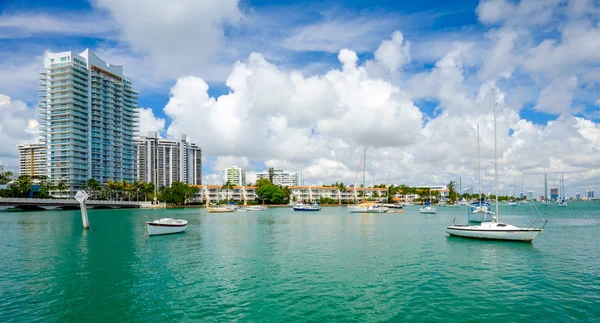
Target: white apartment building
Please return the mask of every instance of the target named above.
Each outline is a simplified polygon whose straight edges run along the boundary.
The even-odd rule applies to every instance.
[[[239,167],[235,166],[231,166],[225,170],[225,182],[229,181],[231,184],[239,186],[246,186],[246,171],[243,169]]]
[[[375,201],[387,201],[388,193],[388,188],[356,188],[350,187],[343,191],[339,190],[337,187],[317,186],[293,186],[289,188],[291,192],[291,200],[307,202],[310,201],[317,201],[322,198],[328,198],[342,202],[359,201],[363,199],[372,199]]]
[[[140,181],[152,183],[159,187],[170,187],[172,183],[177,181],[185,183],[189,185],[202,185],[202,149],[195,144],[188,142],[186,135],[182,135],[179,140],[160,139],[156,132],[149,132],[147,136],[141,136],[138,142],[139,160],[139,167],[138,172]]]
[[[137,102],[138,94],[133,88],[130,80],[123,76],[123,67],[106,63],[87,48],[80,54],[74,52],[48,53],[45,58],[44,67],[40,73],[40,99],[39,103],[40,115],[41,143],[46,146],[46,172],[52,182],[64,181],[68,186],[71,194],[80,189],[87,179],[92,178],[103,184],[109,180],[118,181],[125,180],[131,182],[137,177],[137,155],[135,139],[139,122],[139,114]]]
[[[25,143],[17,145],[19,152],[19,175],[40,176],[47,175],[46,154],[46,145],[39,143]]]
[[[288,172],[281,170],[274,170],[273,175],[272,183],[275,185],[280,185],[285,187],[296,186],[301,185],[301,172]],[[260,172],[256,173],[257,179],[265,178],[269,179],[270,175],[268,171]]]
[[[236,202],[243,204],[249,201],[255,201],[256,197],[256,191],[257,187],[253,186],[234,186],[230,189],[224,189],[219,185],[206,185],[202,186],[198,186],[199,190],[196,194],[195,201],[199,202],[204,201],[208,201],[211,203],[215,203],[218,201],[228,200]]]

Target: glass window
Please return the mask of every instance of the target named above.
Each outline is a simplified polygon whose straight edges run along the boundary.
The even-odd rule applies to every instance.
[[[54,59],[51,59],[51,63],[54,63]]]

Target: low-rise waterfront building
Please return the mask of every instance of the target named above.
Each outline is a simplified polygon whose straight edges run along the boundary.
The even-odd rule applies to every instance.
[[[291,194],[291,199],[297,201],[318,201],[322,198],[326,198],[342,202],[361,201],[363,198],[368,199],[372,199],[375,201],[387,201],[388,193],[388,188],[373,188],[369,187],[365,188],[358,188],[350,187],[345,190],[340,190],[336,187],[320,186],[292,186],[289,187]]]
[[[18,144],[19,156],[19,175],[38,176],[47,176],[46,146],[44,144],[37,142],[32,143],[26,143]]]
[[[272,176],[271,182],[275,185],[280,185],[286,187],[296,186],[301,185],[301,172],[292,172],[281,170],[274,170]],[[257,180],[263,178],[270,179],[271,175],[268,170],[263,172],[256,173]]]
[[[152,183],[159,187],[170,187],[172,183],[177,181],[185,183],[189,185],[202,185],[202,149],[195,144],[188,141],[186,135],[182,135],[179,140],[163,139],[158,137],[157,132],[149,132],[147,136],[141,136],[138,142],[139,154],[139,167],[138,172],[140,181]]]
[[[198,189],[199,189],[195,197],[195,202],[204,202],[208,201],[211,203],[215,203],[219,201],[228,200],[242,204],[247,202],[256,200],[256,191],[257,187],[253,186],[234,186],[229,189],[225,189],[220,185],[197,185]]]
[[[234,185],[241,186],[246,186],[246,171],[243,169],[237,166],[231,166],[225,170],[225,182],[229,182]]]

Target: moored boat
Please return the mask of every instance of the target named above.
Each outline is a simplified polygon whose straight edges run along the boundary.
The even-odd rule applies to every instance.
[[[209,213],[231,213],[235,211],[235,209],[230,207],[225,207],[219,206],[217,207],[207,207],[208,214]]]
[[[496,103],[494,97],[494,153],[495,197],[495,212],[491,222],[483,222],[478,225],[452,225],[447,227],[446,232],[452,236],[457,236],[459,237],[492,240],[515,241],[531,242],[543,229],[547,221],[542,218],[533,222],[529,227],[520,227],[498,222],[499,211],[498,196],[498,169],[497,146],[496,107]],[[534,227],[534,225],[541,225],[541,227]]]
[[[507,224],[498,222],[483,222],[479,226],[463,225],[453,225],[448,227],[446,231],[449,235],[478,239],[499,240],[516,241],[531,242],[544,229],[540,228],[522,228]]]
[[[371,202],[366,202],[356,205],[352,206],[348,206],[349,212],[352,213],[383,213],[388,211],[389,209],[388,207]]]
[[[147,230],[149,236],[156,235],[162,235],[169,234],[180,233],[185,231],[187,227],[188,221],[179,219],[166,218],[162,218],[150,222],[146,222],[146,226]]]
[[[248,211],[266,211],[268,208],[266,206],[262,205],[252,205],[254,206],[249,206],[245,208]]]
[[[436,214],[436,209],[433,207],[429,205],[426,205],[419,209],[419,213],[424,214]]]
[[[317,205],[316,203],[314,204],[299,204],[293,207],[293,210],[296,211],[320,211],[321,209],[321,208],[318,203]]]

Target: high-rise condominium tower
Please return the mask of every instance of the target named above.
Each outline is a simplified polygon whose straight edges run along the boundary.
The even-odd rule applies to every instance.
[[[146,182],[155,184],[156,188],[165,187],[169,187],[176,181],[183,182],[189,185],[202,185],[202,149],[195,144],[188,141],[185,135],[181,136],[180,140],[171,140],[159,138],[157,132],[149,132],[147,136],[141,136],[139,142],[139,180]]]
[[[241,186],[246,186],[246,171],[243,169],[239,167],[235,166],[231,166],[225,170],[225,180],[230,182],[231,184]]]
[[[46,175],[46,150],[45,146],[39,143],[24,143],[17,145],[19,152],[19,175],[36,176],[42,176]]]
[[[41,132],[40,142],[47,147],[46,162],[48,179],[55,183],[62,181],[69,186],[71,193],[82,187],[86,180],[93,178],[101,183],[126,180],[131,182],[136,178],[137,162],[136,142],[133,140],[138,128],[139,114],[137,103],[138,94],[134,91],[131,81],[123,76],[123,67],[106,63],[88,49],[79,54],[72,52],[48,53],[45,58],[44,69],[40,72],[41,98],[39,103]]]

